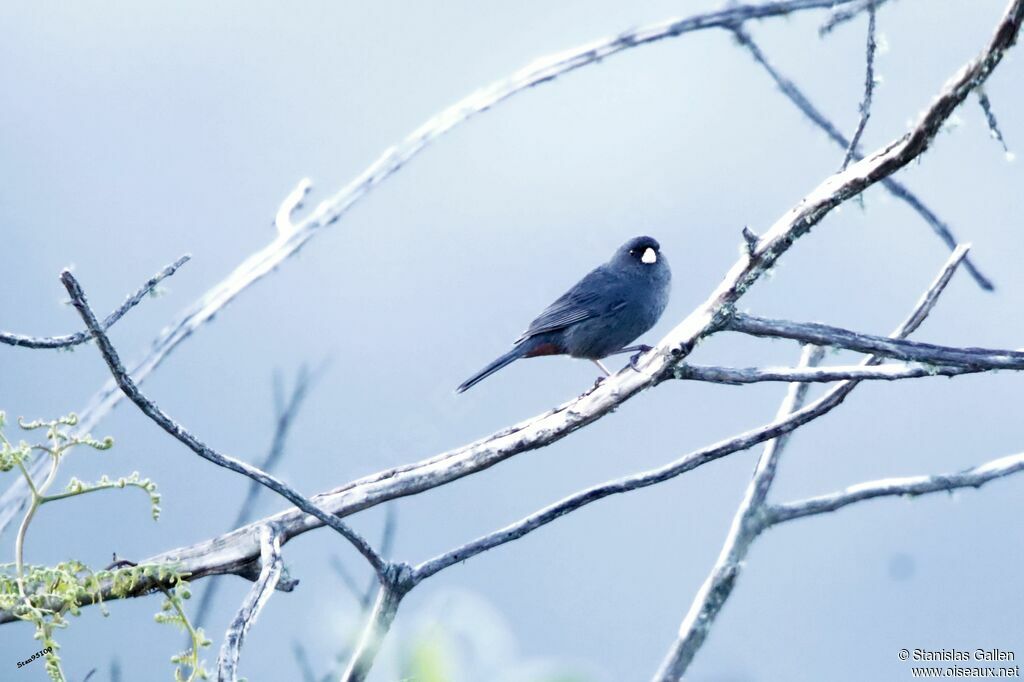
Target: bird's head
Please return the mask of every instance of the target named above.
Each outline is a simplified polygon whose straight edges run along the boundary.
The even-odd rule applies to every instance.
[[[618,249],[612,259],[613,263],[620,266],[627,266],[632,268],[653,269],[661,266],[663,258],[660,252],[660,244],[654,238],[647,236],[639,236],[628,241]]]

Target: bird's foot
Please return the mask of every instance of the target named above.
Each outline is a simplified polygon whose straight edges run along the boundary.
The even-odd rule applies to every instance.
[[[639,351],[632,356],[629,361],[629,365],[634,371],[641,372],[637,363],[640,357],[645,353],[653,349],[651,346],[641,345],[637,347]]]

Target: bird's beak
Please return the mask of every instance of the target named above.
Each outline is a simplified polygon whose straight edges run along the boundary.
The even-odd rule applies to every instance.
[[[657,254],[653,248],[647,247],[642,256],[641,261],[646,264],[654,264],[657,260]]]

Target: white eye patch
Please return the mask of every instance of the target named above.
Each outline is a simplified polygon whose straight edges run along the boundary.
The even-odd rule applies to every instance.
[[[647,247],[642,256],[641,261],[646,264],[654,264],[657,260],[657,254],[653,248]]]

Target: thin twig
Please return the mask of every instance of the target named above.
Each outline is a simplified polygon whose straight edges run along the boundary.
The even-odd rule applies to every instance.
[[[367,560],[379,575],[383,575],[386,563],[361,536],[334,515],[321,509],[288,485],[263,471],[238,459],[221,454],[204,443],[161,410],[158,405],[139,391],[138,387],[126,371],[113,345],[100,327],[79,283],[68,270],[61,273],[61,279],[69,293],[73,304],[96,339],[96,343],[110,371],[125,394],[147,416],[168,433],[184,444],[195,453],[217,465],[244,475],[284,497],[302,511],[315,517],[348,539]]]
[[[303,178],[296,187],[282,202],[275,217],[274,224],[278,232],[279,238],[286,238],[296,231],[296,227],[292,220],[293,215],[302,207],[302,202],[312,188],[312,181],[307,178]]]
[[[991,103],[984,88],[978,88],[977,93],[977,98],[986,118],[986,122],[992,137],[998,141],[1007,155],[1011,154],[994,113]]]
[[[153,293],[160,282],[171,276],[183,265],[191,259],[187,254],[182,256],[173,263],[167,266],[148,280],[133,294],[126,298],[123,304],[108,315],[99,326],[105,331],[111,327],[148,295]],[[20,347],[36,349],[45,349],[68,348],[81,344],[92,338],[92,334],[86,329],[69,335],[46,337],[40,337],[4,332],[0,331],[0,343]]]
[[[771,505],[766,509],[766,524],[773,525],[800,518],[832,512],[854,503],[885,496],[915,496],[938,492],[948,492],[961,488],[979,488],[986,483],[1024,470],[1024,452],[993,460],[959,472],[883,479],[857,484],[836,492],[781,504]]]
[[[875,83],[874,64],[877,45],[876,40],[876,9],[875,0],[869,0],[867,9],[868,13],[868,23],[866,45],[864,94],[859,107],[860,116],[857,126],[847,148],[842,167],[843,171],[848,167],[859,147],[860,141],[871,113],[871,108]]]
[[[780,91],[813,123],[826,133],[830,139],[843,149],[850,148],[850,142],[828,118],[812,103],[801,89],[790,79],[784,75],[768,60],[767,56],[746,30],[741,26],[731,28],[739,43],[748,49],[757,64],[761,66],[776,84]],[[905,203],[921,217],[948,248],[953,251],[959,242],[948,225],[918,197],[904,185],[892,177],[881,180],[882,186],[892,195]],[[983,290],[990,291],[994,289],[994,284],[977,267],[969,258],[965,264],[973,279]],[[855,149],[854,159],[861,160],[863,155]]]
[[[928,363],[936,365],[954,365],[978,370],[987,369],[1024,369],[1024,351],[965,347],[952,347],[872,335],[823,324],[770,319],[737,312],[725,324],[725,329],[754,336],[793,339],[801,342],[840,348],[916,362]]]
[[[261,547],[261,570],[258,578],[253,584],[226,631],[218,661],[218,682],[235,682],[237,678],[237,671],[241,647],[246,635],[275,589],[277,583],[281,576],[283,564],[279,534],[270,525],[260,527],[259,539]]]

